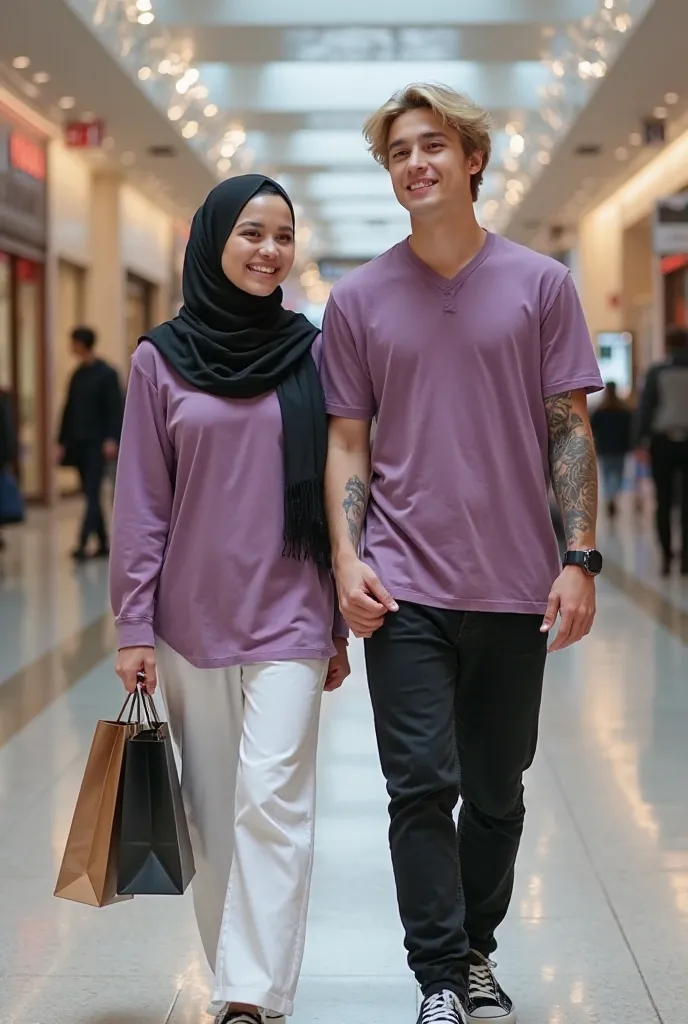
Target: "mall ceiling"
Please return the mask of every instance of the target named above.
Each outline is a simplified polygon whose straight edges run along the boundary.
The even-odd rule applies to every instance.
[[[368,156],[359,128],[369,111],[413,79],[442,81],[466,92],[492,112],[495,129],[495,157],[483,190],[481,216],[527,240],[555,219],[577,189],[575,161],[560,162],[559,139],[571,139],[583,109],[605,95],[607,80],[586,91],[577,70],[585,67],[588,79],[598,74],[598,54],[605,54],[604,74],[610,79],[614,66],[599,28],[601,16],[621,40],[640,46],[644,25],[633,32],[652,0],[406,0],[354,0],[328,6],[320,0],[262,0],[25,0],[5,6],[0,19],[0,77],[53,120],[94,115],[105,119],[109,147],[92,158],[126,172],[185,214],[196,205],[217,178],[253,167],[276,175],[290,190],[312,228],[312,240],[319,255],[367,259],[399,239],[406,232],[407,218],[394,201],[386,174]],[[654,0],[652,11],[688,8],[688,0]],[[16,69],[12,62],[20,55],[30,56],[31,66]],[[58,105],[66,97],[75,99],[69,111]],[[548,197],[546,211],[540,204],[541,187]],[[652,86],[647,73],[642,74],[643,89]],[[50,76],[48,82],[35,81],[40,72]]]

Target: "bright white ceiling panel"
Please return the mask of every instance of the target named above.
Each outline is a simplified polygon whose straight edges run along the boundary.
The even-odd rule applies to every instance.
[[[451,22],[458,24],[543,23],[572,21],[584,18],[597,7],[596,0],[470,0],[425,0],[396,0],[392,8],[388,0],[347,0],[346,4],[338,3],[327,4],[321,0],[291,0],[280,3],[270,0],[187,0],[156,0],[155,10],[158,20],[170,24],[184,24],[191,21],[197,24],[237,25],[318,26],[353,24],[378,26],[388,24],[392,14],[397,25],[429,26]]]
[[[201,64],[202,80],[210,89],[215,101],[223,107],[243,111],[272,111],[279,112],[368,110],[386,101],[393,92],[413,81],[440,82],[466,93],[488,109],[515,107],[531,109],[539,105],[538,89],[549,81],[549,71],[544,65],[532,62],[487,64],[439,61],[435,62],[321,63],[279,63],[230,67],[219,64]]]

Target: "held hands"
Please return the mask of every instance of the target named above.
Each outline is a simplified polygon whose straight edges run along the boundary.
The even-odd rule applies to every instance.
[[[590,632],[595,618],[596,606],[595,579],[576,566],[567,566],[555,582],[549,597],[548,605],[541,629],[543,633],[549,631],[555,624],[558,613],[561,619],[557,636],[548,649],[549,653],[560,651],[580,641]]]
[[[338,652],[330,659],[328,671],[324,687],[325,692],[331,692],[339,688],[350,674],[350,667],[348,657],[348,650],[347,641],[343,638],[335,637],[333,641]]]
[[[154,647],[131,647],[119,649],[116,664],[116,672],[122,681],[127,692],[131,694],[136,690],[138,673],[145,674],[145,690],[150,696],[154,693],[157,686],[156,657]]]
[[[338,567],[335,572],[341,612],[355,636],[359,638],[368,638],[381,627],[388,612],[398,612],[398,606],[371,568],[356,557]]]

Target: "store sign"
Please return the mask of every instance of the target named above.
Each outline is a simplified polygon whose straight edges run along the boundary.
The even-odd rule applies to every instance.
[[[102,144],[104,136],[104,123],[99,120],[94,121],[82,122],[69,122],[65,127],[65,143],[68,148],[99,148]]]
[[[46,186],[47,164],[45,147],[41,141],[17,131],[11,125],[0,123],[0,232],[27,243],[44,246],[46,237]]]
[[[680,253],[688,253],[688,193],[680,193],[674,196],[661,200],[656,204],[654,223],[654,244],[655,252],[662,256]]]
[[[10,166],[16,170],[22,172],[35,179],[42,182],[46,180],[46,154],[43,146],[16,132],[11,132],[10,137]]]

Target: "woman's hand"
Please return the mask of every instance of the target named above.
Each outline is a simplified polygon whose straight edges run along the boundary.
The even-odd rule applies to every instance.
[[[152,696],[157,686],[156,657],[154,647],[128,647],[119,650],[116,665],[116,672],[122,681],[127,692],[131,694],[136,690],[139,672],[145,676],[145,691]]]
[[[324,689],[328,692],[335,690],[341,686],[346,678],[350,675],[350,667],[348,657],[348,646],[347,642],[344,638],[334,637],[334,642],[337,652],[330,660]]]

